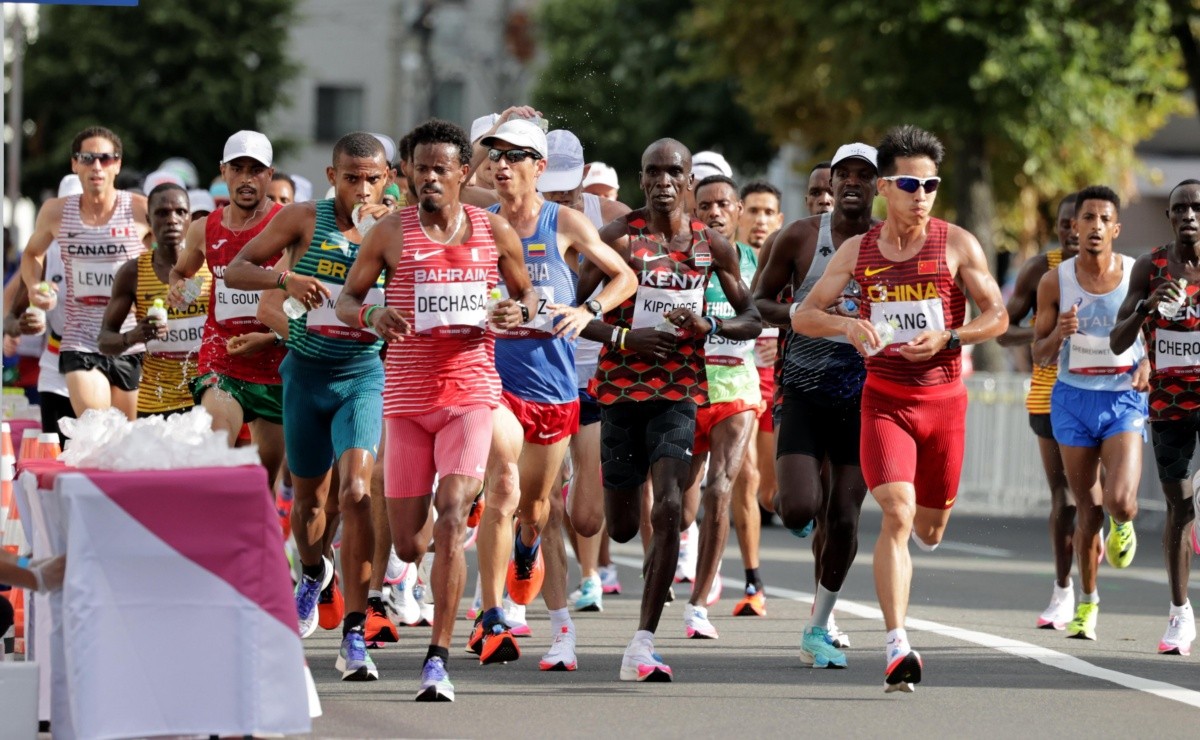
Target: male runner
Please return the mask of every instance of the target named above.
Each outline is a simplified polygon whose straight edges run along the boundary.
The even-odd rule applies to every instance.
[[[696,569],[691,594],[682,614],[686,637],[716,639],[719,634],[707,617],[714,582],[720,579],[719,568],[728,534],[734,483],[741,473],[762,400],[754,357],[755,340],[733,340],[713,335],[705,344],[705,371],[708,387],[708,403],[696,409],[696,431],[689,484],[684,493],[684,519],[690,523],[695,519],[699,504],[703,504],[705,516],[698,530]],[[743,208],[735,181],[724,175],[709,175],[695,184],[696,218],[735,246],[743,289],[746,293],[758,264],[751,246],[734,241]],[[704,296],[707,313],[720,319],[731,319],[736,313],[718,282],[710,278]],[[757,523],[757,499],[753,492],[743,491],[751,499]],[[705,474],[707,459],[707,475],[701,501],[701,476]]]
[[[286,206],[295,201],[295,184],[291,177],[284,173],[280,172],[276,172],[272,176],[267,190],[266,197],[275,203]]]
[[[389,518],[398,556],[405,562],[420,562],[433,538],[434,554],[431,576],[435,608],[431,642],[424,661],[418,701],[454,701],[454,690],[445,667],[467,569],[462,548],[466,516],[483,479],[492,433],[492,413],[500,403],[501,383],[495,369],[493,335],[486,325],[511,330],[536,314],[539,303],[523,262],[520,238],[503,218],[460,203],[459,191],[470,175],[471,144],[460,127],[433,119],[411,132],[413,157],[406,173],[417,189],[421,201],[378,223],[363,245],[338,299],[337,316],[349,326],[370,326],[389,344],[385,372],[384,422],[388,441],[384,459]],[[385,269],[389,275],[384,305],[364,302]],[[510,295],[521,296],[521,302],[506,299],[491,307],[487,298],[502,276]]]
[[[832,187],[832,174],[830,162],[820,162],[814,166],[810,172],[808,187],[805,196],[805,204],[810,216],[817,215],[832,211],[834,207],[835,199]]]
[[[522,239],[524,263],[539,299],[539,314],[524,327],[496,332],[496,366],[503,385],[502,402],[493,417],[493,443],[489,463],[487,499],[477,543],[482,581],[482,616],[475,634],[482,638],[480,661],[485,664],[516,659],[520,655],[500,607],[502,580],[515,604],[528,605],[542,585],[554,637],[551,648],[538,665],[543,670],[576,670],[575,629],[567,608],[567,564],[563,539],[561,498],[551,502],[570,438],[579,428],[579,409],[573,339],[589,322],[633,295],[637,283],[631,269],[603,242],[585,215],[544,200],[536,191],[537,178],[546,170],[547,138],[540,128],[527,120],[513,118],[480,141],[489,151],[494,182],[501,202],[490,210],[503,216]],[[595,299],[578,306],[574,296],[580,259],[594,263],[609,279]],[[516,536],[512,536],[511,522],[515,510],[518,522]],[[544,561],[544,577],[537,572]]]
[[[792,318],[793,331],[812,337],[846,336],[868,360],[862,396],[860,459],[864,479],[883,512],[881,532],[874,553],[875,586],[888,631],[885,690],[911,692],[921,677],[922,659],[909,645],[904,626],[912,574],[908,545],[910,536],[925,550],[939,545],[957,493],[963,456],[967,392],[961,380],[961,346],[985,341],[1001,334],[1008,325],[1000,293],[978,241],[967,231],[931,216],[944,147],[933,134],[909,125],[889,130],[878,148],[878,192],[887,202],[889,218],[863,235],[847,238]],[[863,288],[859,319],[828,312],[853,279]],[[895,326],[893,340],[885,345],[872,321]],[[980,307],[979,316],[963,325],[967,295]]]
[[[194,404],[188,384],[197,374],[196,354],[199,350],[208,311],[208,296],[203,294],[192,304],[181,309],[166,305],[166,323],[155,323],[149,320],[148,312],[156,300],[166,301],[170,286],[169,277],[191,222],[190,205],[185,189],[173,183],[163,183],[148,193],[148,207],[155,248],[128,262],[118,269],[98,340],[99,350],[111,356],[121,355],[132,344],[145,343],[141,389],[138,396],[138,416],[167,415],[188,411]],[[122,324],[132,308],[139,322],[131,331],[122,332]],[[198,273],[207,281],[212,278],[203,267]]]
[[[1094,640],[1099,608],[1097,576],[1100,535],[1105,510],[1112,523],[1106,544],[1106,556],[1113,567],[1124,568],[1132,562],[1137,542],[1132,521],[1136,514],[1145,425],[1149,364],[1135,324],[1132,337],[1124,337],[1122,352],[1113,351],[1109,337],[1129,288],[1134,258],[1114,253],[1113,242],[1119,235],[1119,196],[1106,186],[1091,186],[1077,194],[1074,226],[1080,237],[1080,253],[1040,279],[1033,362],[1046,365],[1058,354],[1058,376],[1051,395],[1051,420],[1077,510],[1074,550],[1081,578],[1081,596],[1073,619],[1066,629],[1067,637]]]
[[[79,177],[85,191],[80,196],[50,199],[41,207],[32,234],[21,259],[21,274],[29,293],[29,304],[44,310],[51,310],[59,296],[56,290],[47,295],[35,290],[42,280],[44,256],[55,239],[60,247],[66,276],[64,333],[59,352],[60,371],[65,375],[72,406],[77,415],[90,408],[118,407],[130,420],[136,417],[143,345],[133,343],[115,358],[101,353],[97,341],[105,309],[111,297],[116,271],[126,262],[140,256],[146,250],[143,240],[148,231],[145,197],[115,189],[115,178],[120,171],[123,148],[120,138],[106,127],[92,126],[78,133],[72,143],[72,171]],[[122,317],[121,330],[132,331],[137,321],[132,313]]]
[[[1043,467],[1050,490],[1051,508],[1049,523],[1051,544],[1055,570],[1055,581],[1050,602],[1037,621],[1038,628],[1063,630],[1072,619],[1075,611],[1075,598],[1071,570],[1074,554],[1073,542],[1076,510],[1069,489],[1058,444],[1054,438],[1050,414],[1050,398],[1057,374],[1057,357],[1047,365],[1033,364],[1030,388],[1026,400],[1030,426],[1037,437]],[[1036,307],[1038,284],[1042,276],[1078,253],[1079,237],[1073,226],[1076,193],[1072,193],[1062,200],[1057,211],[1056,229],[1060,246],[1028,260],[1019,271],[1013,293],[1006,306],[1010,328],[997,340],[1001,346],[1032,345],[1036,315],[1027,328],[1018,323]]]
[[[862,387],[866,372],[861,355],[845,337],[811,338],[789,330],[781,380],[782,393],[776,459],[781,484],[774,508],[788,528],[798,533],[814,522],[821,543],[813,542],[817,586],[812,615],[802,634],[801,659],[814,667],[846,667],[846,659],[832,633],[833,611],[841,588],[857,553],[857,526],[866,489],[859,457]],[[878,223],[871,217],[877,175],[875,147],[856,142],[838,147],[831,170],[835,198],[834,211],[795,221],[777,235],[769,260],[760,273],[753,297],[767,322],[784,323],[801,303],[781,304],[775,299],[782,290],[795,285],[795,300],[803,301],[847,242],[868,232]],[[832,305],[833,315],[856,319],[862,298],[858,283],[852,281]]]
[[[1200,286],[1200,180],[1186,179],[1171,190],[1166,213],[1175,240],[1138,258],[1133,267],[1128,290],[1110,339],[1113,352],[1126,350],[1140,334],[1145,332],[1153,371],[1150,381],[1149,412],[1158,474],[1167,505],[1162,542],[1171,597],[1167,630],[1157,648],[1160,654],[1189,655],[1196,636],[1195,619],[1187,592],[1191,561],[1186,542],[1189,524],[1195,528],[1190,470],[1200,426],[1200,309],[1194,298]],[[1163,316],[1159,306],[1182,296],[1183,304],[1174,316]],[[1188,281],[1182,293],[1179,287],[1180,279]]]
[[[327,177],[336,190],[334,199],[289,205],[256,237],[247,244],[226,270],[226,282],[231,288],[261,292],[279,288],[308,310],[289,319],[287,342],[289,353],[279,367],[284,382],[285,442],[294,491],[292,527],[300,554],[302,577],[295,595],[302,638],[311,635],[317,627],[317,604],[329,567],[323,552],[325,512],[333,465],[338,468],[338,507],[343,524],[341,553],[345,600],[342,644],[336,666],[346,680],[375,680],[379,675],[366,649],[364,631],[374,532],[371,517],[370,482],[382,426],[383,367],[379,357],[381,345],[377,334],[341,323],[333,311],[337,296],[356,257],[362,237],[350,216],[356,205],[362,214],[381,218],[389,213],[379,200],[390,176],[382,144],[368,132],[345,134],[335,145]],[[284,257],[291,268],[279,274],[265,266]],[[367,297],[381,303],[381,291]]]
[[[737,253],[725,238],[687,216],[684,195],[692,190],[690,150],[674,139],[662,139],[650,145],[642,155],[641,183],[647,205],[604,226],[600,237],[618,251],[640,278],[636,295],[587,327],[585,337],[605,343],[597,373],[595,394],[602,408],[601,455],[609,532],[619,542],[627,542],[639,533],[642,514],[642,485],[651,474],[653,534],[647,555],[639,629],[623,655],[621,680],[671,681],[672,670],[654,654],[653,639],[671,583],[678,557],[683,492],[689,480],[697,406],[708,401],[704,362],[704,339],[714,334],[735,341],[755,338],[762,324],[740,277]],[[703,315],[703,290],[714,272],[737,316],[727,320]],[[589,295],[596,281],[581,278],[578,297]]]

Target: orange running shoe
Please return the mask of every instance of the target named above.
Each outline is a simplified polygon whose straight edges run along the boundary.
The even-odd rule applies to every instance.
[[[505,585],[512,601],[519,605],[527,605],[533,601],[541,590],[544,580],[544,564],[540,546],[540,535],[535,539],[530,551],[523,554],[520,545],[520,526],[518,525],[516,532],[512,559],[507,572]]]
[[[466,648],[466,651],[480,657],[482,653],[484,640],[484,634],[482,624],[482,615],[475,620]]]
[[[383,643],[398,643],[398,632],[395,626],[386,614],[386,610],[383,606],[374,604],[368,601],[366,613],[367,618],[364,633],[364,638],[368,647],[381,647]]]
[[[336,571],[329,586],[321,592],[318,603],[319,625],[322,629],[331,630],[338,628],[344,619],[345,610],[343,596],[339,586],[339,578]]]
[[[755,616],[766,617],[765,593],[756,590],[754,586],[748,586],[745,595],[735,606],[733,612],[733,616]]]
[[[480,654],[480,664],[485,665],[515,661],[520,657],[520,651],[516,640],[504,623],[499,623],[492,626],[492,631],[483,633],[482,647]]]

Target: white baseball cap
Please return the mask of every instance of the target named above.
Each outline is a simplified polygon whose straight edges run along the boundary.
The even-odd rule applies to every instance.
[[[172,157],[165,160],[159,165],[158,169],[173,172],[182,179],[186,187],[194,189],[199,185],[199,178],[198,173],[193,163],[188,159],[181,157]]]
[[[306,202],[312,200],[313,190],[312,182],[308,179],[300,175],[290,174],[295,187],[294,196],[295,202]]]
[[[175,172],[161,169],[150,173],[144,178],[142,189],[144,194],[149,195],[154,188],[164,183],[173,183],[180,186],[186,190],[186,184],[182,178]]]
[[[396,155],[396,146],[394,140],[390,137],[386,135],[377,133],[370,134],[380,142],[384,149],[386,159],[389,166],[394,162]]]
[[[732,168],[722,155],[713,151],[701,151],[692,156],[692,171],[697,182],[709,176],[716,175],[721,175],[732,178],[733,173]]]
[[[568,130],[558,129],[548,133],[546,137],[548,147],[547,168],[539,178],[537,184],[537,189],[542,192],[560,192],[573,190],[581,185],[585,163],[583,146],[578,138]]]
[[[80,178],[74,174],[68,174],[63,177],[58,185],[57,197],[67,197],[84,194],[83,187]]]
[[[584,188],[594,185],[601,185],[614,188],[619,190],[619,181],[617,173],[615,169],[600,161],[597,161],[590,164],[588,168],[587,173],[582,182]]]
[[[848,159],[857,158],[865,161],[877,170],[877,150],[873,147],[864,143],[858,142],[848,144],[844,144],[838,148],[831,162],[831,168],[836,166],[841,162]]]
[[[249,157],[268,167],[272,166],[273,158],[273,147],[265,135],[259,132],[247,130],[241,130],[230,136],[225,145],[221,164],[226,164],[239,157]]]
[[[189,189],[187,192],[192,213],[200,211],[206,211],[211,212],[216,210],[216,205],[212,196],[207,190],[201,189]]]
[[[499,114],[495,113],[491,113],[475,119],[470,128],[470,140],[473,144],[488,131],[495,123],[499,119]]]
[[[526,119],[514,118],[503,123],[493,134],[483,139],[480,143],[484,146],[490,146],[490,142],[501,141],[536,152],[542,158],[546,158],[548,151],[547,137],[545,132],[536,124]]]

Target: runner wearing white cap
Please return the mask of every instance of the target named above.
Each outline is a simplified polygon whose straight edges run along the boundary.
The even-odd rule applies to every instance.
[[[586,165],[582,186],[584,193],[595,195],[606,200],[617,200],[619,193],[619,180],[616,170],[603,162],[597,161]]]

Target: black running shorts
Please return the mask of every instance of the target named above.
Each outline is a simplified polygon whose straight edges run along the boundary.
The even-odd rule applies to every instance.
[[[1053,441],[1055,440],[1051,420],[1051,414],[1029,414],[1029,424],[1036,436]]]
[[[811,456],[819,460],[828,459],[832,465],[859,466],[859,447],[861,423],[861,411],[857,405],[841,404],[830,406],[822,404],[810,395],[784,386],[776,426],[776,458],[796,454]]]
[[[60,352],[59,365],[60,372],[64,375],[78,371],[97,370],[106,377],[110,385],[124,391],[133,391],[138,389],[140,384],[144,354],[140,353],[130,355],[112,356],[96,353],[64,350]]]
[[[1160,481],[1183,481],[1188,479],[1200,427],[1200,412],[1193,412],[1187,418],[1176,420],[1160,420],[1150,424],[1152,436],[1153,448]]]
[[[604,488],[614,490],[628,490],[637,488],[645,481],[651,466],[663,457],[675,458],[690,464],[695,433],[696,405],[691,400],[677,401],[654,400],[638,402],[623,402],[601,406],[601,463]]]

